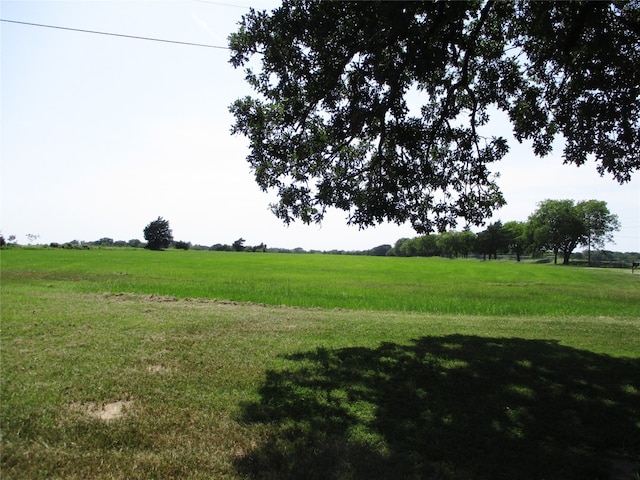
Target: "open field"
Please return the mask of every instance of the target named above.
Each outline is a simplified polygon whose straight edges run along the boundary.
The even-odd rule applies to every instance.
[[[495,479],[580,479],[637,478],[640,455],[640,276],[619,270],[598,270],[491,262],[310,255],[238,254],[205,252],[113,250],[68,251],[63,250],[2,250],[0,423],[2,435],[1,478],[83,478],[376,479],[390,478]]]
[[[160,253],[141,249],[86,250],[25,249],[3,251],[2,256],[2,278],[13,285],[38,285],[84,293],[119,292],[163,295],[181,298],[212,298],[277,305],[474,315],[539,315],[543,316],[576,315],[640,317],[640,275],[632,276],[629,270],[567,268],[514,262],[482,262],[475,260],[452,260],[437,258],[413,258],[243,253],[168,250]]]

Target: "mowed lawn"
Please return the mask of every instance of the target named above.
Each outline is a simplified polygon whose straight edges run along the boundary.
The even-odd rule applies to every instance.
[[[581,479],[638,478],[640,453],[640,276],[626,271],[467,260],[167,251],[18,249],[1,251],[0,413],[2,478],[399,479]]]

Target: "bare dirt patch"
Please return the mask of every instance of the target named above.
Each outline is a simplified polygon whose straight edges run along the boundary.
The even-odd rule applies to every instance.
[[[98,403],[92,402],[84,404],[76,404],[72,405],[71,409],[84,413],[90,417],[109,422],[121,418],[129,411],[130,411],[132,402],[129,400],[119,400],[112,402]]]

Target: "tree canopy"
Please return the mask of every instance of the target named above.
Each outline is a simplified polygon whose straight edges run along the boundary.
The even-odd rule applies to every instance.
[[[579,245],[588,246],[590,255],[591,246],[598,245],[603,245],[606,240],[610,240],[612,232],[618,230],[620,226],[617,215],[611,214],[607,207],[606,202],[594,200],[583,201],[576,203],[572,200],[546,200],[540,203],[538,208],[529,218],[527,228],[531,243],[539,249],[547,249],[553,251],[556,263],[558,253],[562,251],[564,264],[568,264],[571,253]]]
[[[505,156],[509,149],[505,137],[485,135],[490,115],[500,110],[508,117],[517,141],[531,140],[535,155],[548,155],[557,136],[564,138],[563,162],[581,165],[593,158],[600,173],[625,183],[640,166],[640,6],[639,2],[504,2],[482,1],[448,2],[321,2],[312,0],[284,0],[282,6],[270,12],[249,11],[230,40],[232,66],[246,68],[246,79],[257,94],[237,100],[230,108],[236,120],[231,132],[247,136],[250,142],[248,161],[262,190],[276,190],[279,200],[271,208],[286,224],[297,218],[307,223],[321,221],[329,206],[348,212],[348,222],[364,227],[387,221],[398,223],[410,222],[417,232],[447,229],[461,218],[478,225],[505,202],[491,165]]]
[[[160,250],[169,246],[173,240],[172,231],[169,226],[169,222],[161,217],[158,217],[157,219],[149,223],[144,229],[144,238],[148,241],[146,248],[153,250]]]

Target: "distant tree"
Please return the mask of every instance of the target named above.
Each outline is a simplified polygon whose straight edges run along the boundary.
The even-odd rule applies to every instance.
[[[176,249],[189,250],[191,246],[192,245],[188,242],[182,241],[178,241],[176,242],[175,242],[174,246]]]
[[[403,256],[400,251],[400,249],[404,242],[408,240],[407,238],[399,238],[394,244],[392,248],[387,254],[389,256]]]
[[[81,241],[74,239],[74,240],[67,242],[65,242],[62,246],[62,248],[69,249],[82,249],[83,245]]]
[[[578,213],[581,218],[585,228],[586,236],[581,243],[587,247],[588,251],[588,264],[591,265],[591,251],[592,247],[603,247],[606,242],[612,240],[612,232],[620,229],[620,224],[617,215],[611,214],[608,209],[606,202],[596,200],[580,201],[576,206]]]
[[[506,234],[500,221],[491,224],[483,231],[477,234],[477,245],[480,252],[484,256],[488,255],[490,260],[492,257],[497,259],[497,254],[508,250],[509,242]]]
[[[107,237],[104,237],[92,243],[95,245],[98,246],[113,246],[115,241],[111,238]]]
[[[473,251],[476,246],[477,235],[467,229],[461,232],[453,231],[441,233],[438,237],[438,243],[443,247],[443,252],[441,252],[447,256],[460,257],[467,257],[470,252]]]
[[[244,247],[244,251],[253,252],[266,252],[267,247],[266,244],[262,243],[261,244],[254,246],[250,246]]]
[[[157,219],[149,223],[144,229],[144,237],[147,241],[147,245],[146,248],[153,250],[160,250],[169,246],[173,240],[172,231],[169,226],[169,222],[161,217],[158,217]]]
[[[136,248],[140,248],[144,246],[142,241],[138,239],[132,239],[127,242],[127,246],[129,247]]]
[[[386,256],[388,252],[388,251],[392,249],[392,246],[388,244],[385,244],[374,247],[368,253],[373,256]]]
[[[457,233],[457,251],[461,256],[466,258],[469,254],[475,250],[477,242],[477,235],[469,230],[464,230],[461,232]]]
[[[0,235],[0,248],[6,246],[6,241],[3,235]]]
[[[444,232],[440,234],[436,237],[437,246],[439,247],[441,255],[447,257],[457,257],[459,249],[458,246],[458,241],[457,232],[453,231],[448,232]]]
[[[427,257],[440,255],[439,248],[437,242],[438,235],[428,234],[430,235],[423,235],[411,240],[415,250],[415,255]]]
[[[237,252],[244,251],[245,249],[244,245],[245,239],[241,238],[239,238],[239,239],[233,242],[232,246],[233,250]]]
[[[525,232],[526,226],[525,222],[512,221],[504,223],[503,230],[511,252],[515,253],[517,262],[521,262],[521,256],[524,252],[526,247],[526,236]]]
[[[399,246],[398,253],[399,251],[399,256],[407,257],[418,256],[418,246],[415,238],[412,239],[405,239]]]
[[[533,245],[539,249],[551,250],[554,255],[554,264],[557,264],[558,253],[563,253],[563,264],[568,264],[571,254],[575,248],[583,242],[586,234],[585,226],[573,200],[546,200],[538,204],[538,208],[529,218],[528,223],[529,235]]]
[[[40,237],[40,235],[39,234],[35,234],[27,233],[26,236],[30,245],[36,242]]]

